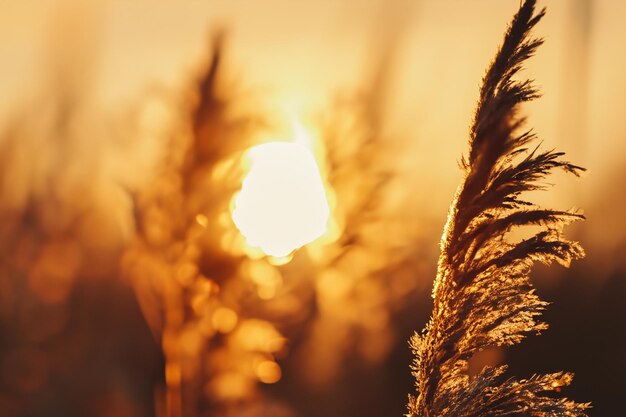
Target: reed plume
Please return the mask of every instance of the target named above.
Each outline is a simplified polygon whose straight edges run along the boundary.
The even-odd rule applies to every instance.
[[[433,291],[434,305],[431,318],[422,334],[415,334],[410,342],[416,358],[413,367],[418,396],[409,396],[409,416],[431,417],[458,416],[584,416],[588,405],[556,397],[550,393],[571,382],[572,374],[561,372],[535,376],[528,379],[503,378],[507,366],[486,367],[475,377],[470,378],[467,372],[469,359],[476,353],[490,347],[509,346],[520,342],[526,335],[544,330],[548,326],[537,319],[548,304],[538,298],[528,275],[534,262],[549,264],[555,261],[567,267],[572,259],[584,257],[584,251],[578,243],[566,240],[560,232],[564,225],[584,217],[575,211],[550,210],[536,206],[523,197],[524,192],[543,189],[542,179],[558,169],[577,175],[585,169],[562,160],[563,153],[552,150],[542,151],[532,144],[537,138],[531,130],[522,130],[526,118],[518,116],[518,108],[523,103],[537,98],[539,94],[530,80],[514,80],[525,62],[543,42],[531,36],[531,31],[544,15],[545,9],[535,13],[535,0],[525,0],[510,24],[501,46],[483,78],[477,108],[470,130],[469,155],[461,160],[464,178],[453,200],[441,242],[441,252]],[[532,226],[536,232],[531,238],[519,240],[512,239],[511,232]]]

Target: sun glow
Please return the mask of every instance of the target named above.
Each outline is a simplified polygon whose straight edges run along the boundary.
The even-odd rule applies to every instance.
[[[233,221],[246,240],[249,246],[259,248],[266,254],[276,258],[283,258],[289,255],[295,250],[315,240],[324,234],[328,226],[330,211],[325,188],[317,162],[311,150],[311,139],[301,125],[294,125],[294,140],[290,142],[271,142],[255,146],[247,151],[245,157],[249,170],[243,182],[241,191],[234,197]]]

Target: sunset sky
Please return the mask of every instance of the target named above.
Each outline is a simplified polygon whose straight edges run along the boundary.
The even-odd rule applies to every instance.
[[[218,224],[220,232],[202,250],[220,252],[213,259],[216,276],[241,273],[263,302],[289,295],[277,311],[298,311],[286,320],[246,323],[257,335],[267,330],[282,344],[256,366],[269,371],[257,378],[278,382],[284,361],[283,379],[270,394],[290,398],[299,410],[323,410],[322,402],[283,382],[287,377],[310,379],[313,392],[335,405],[332,390],[344,386],[339,403],[345,410],[327,417],[352,417],[373,405],[371,416],[383,400],[352,407],[351,384],[363,383],[367,374],[333,375],[347,357],[377,366],[374,376],[387,378],[369,392],[395,393],[394,402],[404,401],[407,395],[396,387],[409,382],[407,337],[426,320],[441,235],[451,199],[462,176],[458,164],[465,151],[482,75],[500,43],[507,23],[520,5],[519,0],[426,1],[421,0],[0,0],[0,221],[0,237],[11,236],[0,255],[0,304],[9,299],[42,315],[18,289],[24,279],[46,302],[63,304],[62,322],[69,326],[59,356],[101,333],[112,339],[110,350],[127,348],[114,330],[119,326],[136,355],[147,346],[157,360],[130,374],[141,379],[141,395],[129,388],[137,381],[120,378],[137,408],[113,408],[98,417],[153,417],[152,400],[160,393],[150,384],[167,378],[161,350],[167,344],[150,310],[151,295],[120,277],[130,257],[140,264],[155,253],[144,254],[142,222],[151,218],[149,199],[172,201],[184,194],[180,218],[197,213],[195,227]],[[538,268],[538,286],[556,306],[551,326],[565,329],[548,336],[548,358],[568,349],[558,367],[579,363],[586,354],[596,359],[582,362],[581,402],[611,396],[611,383],[596,387],[594,379],[603,374],[605,345],[623,353],[615,366],[625,373],[626,313],[615,300],[626,295],[626,223],[624,216],[626,177],[626,2],[619,0],[543,0],[548,12],[535,31],[546,40],[521,74],[534,79],[543,96],[521,108],[545,148],[565,152],[569,161],[588,169],[580,178],[557,174],[546,181],[557,186],[533,196],[534,201],[559,209],[582,209],[588,220],[567,228],[565,234],[583,244],[588,257],[570,270]],[[213,200],[232,210],[243,199],[223,195],[232,185],[228,174],[247,146],[270,141],[294,141],[300,128],[313,144],[289,164],[257,163],[275,169],[294,169],[313,166],[307,182],[319,192],[320,223],[332,223],[332,233],[290,258],[269,260],[241,248],[225,257],[221,252],[243,240],[236,231],[251,227],[238,211],[238,219],[192,211]],[[254,122],[223,132],[234,143],[225,157],[195,178],[193,193],[180,185],[178,176],[188,175],[176,161],[197,126],[187,126],[198,93],[194,88],[211,63],[218,35],[222,41],[215,93],[216,123],[245,116]],[[226,285],[217,278],[201,290],[226,300],[203,325],[236,339],[249,300],[241,282]],[[381,171],[392,176],[375,214],[357,238],[340,236],[358,208],[361,190],[370,190]],[[3,324],[13,323],[12,308],[0,306],[0,410],[21,410],[3,390],[2,376],[13,370],[3,365],[14,340],[31,342],[25,329],[7,326],[8,342],[3,339]],[[72,322],[73,317],[101,318],[98,308],[100,285],[123,298],[113,324],[105,328]],[[338,255],[352,240],[364,239],[371,248]],[[511,353],[514,369],[526,366],[522,345]],[[46,270],[64,282],[57,288],[37,274]],[[178,222],[178,213],[155,222],[155,229]],[[485,363],[500,361],[505,355],[500,350],[486,353]],[[271,220],[279,224],[291,208],[286,202]],[[193,274],[207,266],[187,253]],[[221,351],[210,359],[220,364],[236,360]],[[371,135],[377,138],[374,150],[363,145]],[[282,342],[297,354],[283,358]],[[282,257],[293,249],[280,246],[274,251]],[[306,232],[315,238],[325,233],[318,227]],[[48,404],[48,391],[41,389],[41,404]],[[273,326],[297,336],[283,338]],[[163,255],[163,270],[175,263]],[[541,338],[529,350],[541,353]],[[382,266],[398,262],[390,274]],[[310,340],[326,340],[322,349]],[[83,364],[67,365],[75,373]],[[51,407],[61,416],[62,404]],[[296,203],[309,201],[303,193]],[[185,346],[194,346],[192,335]]]

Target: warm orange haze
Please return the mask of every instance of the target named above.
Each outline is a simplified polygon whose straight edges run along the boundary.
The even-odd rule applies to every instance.
[[[523,381],[510,407],[524,407],[537,390],[547,390],[592,407],[570,405],[592,417],[622,416],[626,343],[626,223],[623,219],[626,145],[626,25],[626,2],[615,0],[542,0],[536,6],[548,10],[529,36],[546,40],[512,79],[532,79],[542,97],[508,110],[505,99],[484,106],[485,116],[474,120],[477,105],[507,88],[481,89],[481,79],[503,41],[507,25],[523,3],[518,0],[442,1],[408,0],[227,2],[28,0],[0,2],[0,50],[2,54],[0,117],[0,417],[231,417],[348,417],[462,415],[440,386],[468,391],[501,371],[480,371],[507,364],[504,376]],[[517,139],[530,128],[539,138],[492,152],[482,142]],[[553,150],[566,156],[545,156],[524,181],[524,160]],[[484,203],[501,182],[511,186],[500,205]],[[536,293],[525,284],[529,260],[518,254],[523,248],[530,259],[556,264],[534,267],[529,276]],[[508,132],[515,115],[528,117],[525,127]],[[507,180],[507,166],[522,161],[522,169]],[[434,333],[415,337],[430,322]]]

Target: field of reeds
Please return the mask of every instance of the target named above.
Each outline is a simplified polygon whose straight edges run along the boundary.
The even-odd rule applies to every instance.
[[[626,224],[622,217],[624,106],[626,58],[613,44],[626,35],[618,20],[626,11],[618,2],[485,1],[485,6],[403,1],[331,4],[199,5],[64,1],[32,0],[32,4],[0,4],[0,44],[7,52],[0,115],[0,416],[192,417],[197,416],[347,417],[354,416],[621,416],[626,344]]]

